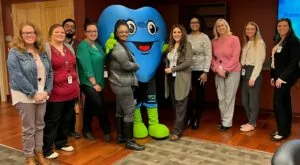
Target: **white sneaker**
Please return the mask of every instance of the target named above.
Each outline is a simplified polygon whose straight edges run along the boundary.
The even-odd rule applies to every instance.
[[[53,153],[45,158],[50,159],[54,159],[58,157],[59,155],[57,152],[53,152]]]
[[[73,151],[75,149],[71,146],[68,146],[60,148],[61,150],[69,152]]]

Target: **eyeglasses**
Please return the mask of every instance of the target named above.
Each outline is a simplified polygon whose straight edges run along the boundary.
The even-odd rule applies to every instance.
[[[37,33],[33,31],[30,32],[22,32],[22,35],[28,36],[31,35],[35,35]]]
[[[74,25],[66,25],[68,24],[64,25],[64,27],[70,29],[75,30],[76,29]]]
[[[199,24],[198,20],[197,22],[190,22],[190,24]]]
[[[98,31],[85,31],[88,33],[98,33]]]
[[[120,31],[117,33],[122,34],[128,34],[130,32],[126,31]]]

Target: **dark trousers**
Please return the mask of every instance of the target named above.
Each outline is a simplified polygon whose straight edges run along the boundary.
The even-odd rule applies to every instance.
[[[104,106],[103,95],[102,97],[102,92],[99,92],[95,91],[95,89],[89,86],[85,85],[82,85],[80,86],[82,91],[85,95],[85,100],[83,114],[83,125],[82,132],[84,133],[91,132],[91,125],[93,116],[96,115],[98,119],[100,126],[104,134],[109,134],[111,133],[109,120],[108,113]]]
[[[192,92],[190,92],[189,99],[188,107],[187,112],[187,118],[192,120],[199,119],[202,115],[204,107],[204,89],[205,85],[200,83],[199,77],[203,74],[203,71],[192,71],[192,86],[194,87],[196,96],[196,99],[192,99]]]
[[[69,131],[70,132],[75,132],[76,120],[76,116],[75,109],[74,109],[71,115],[70,127],[68,128],[70,128]]]
[[[251,77],[254,67],[255,66],[248,66],[244,68],[245,70],[245,74],[246,75],[242,76],[242,92],[241,90],[242,96],[242,103],[245,110],[248,121],[248,123],[252,125],[256,124],[256,122],[259,112],[259,98],[262,81],[263,79],[261,74],[258,76],[253,87],[249,87],[249,81]]]
[[[47,102],[45,118],[44,119],[45,123],[44,134],[43,142],[44,141],[43,151],[46,156],[51,150],[52,152],[52,147],[54,143],[56,147],[56,148],[60,148],[67,144],[67,142],[69,130],[71,118],[73,111],[74,111],[75,99],[73,99],[73,100],[61,102]]]
[[[182,135],[184,127],[184,121],[186,113],[188,100],[189,97],[188,96],[182,100],[176,100],[175,97],[174,86],[175,78],[171,77],[170,76],[168,82],[170,91],[170,95],[172,102],[172,106],[175,111],[175,118],[174,127],[172,131],[172,134],[180,136]]]
[[[274,99],[273,97],[274,108],[277,125],[278,134],[282,136],[286,136],[290,135],[291,131],[292,123],[292,113],[291,98],[290,91],[293,84],[283,84],[282,83],[281,88],[274,88]]]

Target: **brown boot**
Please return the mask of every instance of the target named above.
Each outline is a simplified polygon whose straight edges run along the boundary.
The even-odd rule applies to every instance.
[[[36,161],[40,164],[38,165],[50,165],[50,161],[45,158],[44,157],[43,153],[41,152],[37,152],[35,153],[36,157]]]
[[[35,158],[33,157],[26,157],[26,165],[36,165]]]

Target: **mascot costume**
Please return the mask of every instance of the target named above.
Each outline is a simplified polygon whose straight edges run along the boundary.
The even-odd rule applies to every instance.
[[[140,67],[136,74],[139,82],[139,87],[135,90],[136,108],[134,115],[134,138],[143,138],[149,135],[157,139],[169,137],[169,129],[164,125],[159,123],[156,96],[156,86],[154,76],[157,69],[158,68],[162,58],[162,52],[167,32],[166,31],[166,26],[162,17],[157,10],[150,7],[143,7],[135,10],[119,5],[112,5],[103,10],[98,20],[99,42],[103,47],[107,47],[107,43],[110,38],[112,40],[115,23],[120,19],[126,20],[129,27],[129,34],[126,45],[136,58],[136,60]],[[141,106],[146,107],[149,121],[149,125],[148,130],[143,122],[141,112]]]

